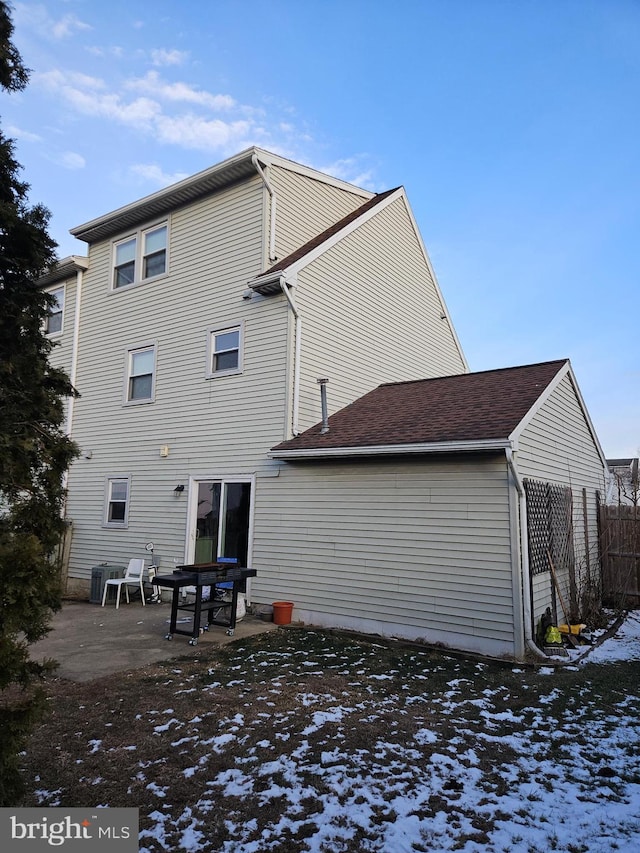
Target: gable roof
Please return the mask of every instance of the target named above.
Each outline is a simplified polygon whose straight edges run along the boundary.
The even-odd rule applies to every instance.
[[[264,165],[275,165],[310,176],[325,183],[341,187],[366,199],[372,197],[370,192],[257,147],[251,147],[219,163],[149,195],[69,230],[75,237],[88,243],[107,238],[154,218],[162,216],[175,209],[232,184],[257,176],[254,158]]]
[[[304,266],[315,257],[317,253],[327,249],[332,243],[349,233],[350,229],[359,225],[358,221],[370,215],[374,215],[378,207],[391,198],[394,194],[403,192],[402,187],[397,187],[373,196],[357,208],[346,215],[284,258],[278,261],[267,270],[254,278],[248,283],[250,288],[263,295],[280,292],[279,279],[288,271]]]
[[[400,187],[397,187],[376,195],[348,214],[286,257],[278,261],[261,275],[271,275],[278,271],[283,271],[304,258],[314,249],[319,247],[329,239],[337,234],[343,229],[386,199]]]
[[[398,383],[383,384],[329,418],[329,431],[322,434],[320,423],[296,437],[272,448],[271,455],[277,458],[291,458],[308,456],[361,454],[365,450],[371,453],[466,449],[499,449],[509,445],[509,438],[551,384],[569,371],[569,361],[564,359],[531,365]]]

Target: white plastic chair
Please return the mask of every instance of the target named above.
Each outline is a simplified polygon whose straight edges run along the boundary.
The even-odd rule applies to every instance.
[[[102,600],[102,607],[105,606],[107,591],[109,586],[117,586],[116,610],[119,608],[121,590],[124,585],[127,603],[130,603],[129,594],[129,586],[137,586],[140,590],[141,598],[143,606],[145,606],[144,579],[144,559],[138,559],[134,558],[129,561],[124,577],[120,578],[110,578],[105,581]]]

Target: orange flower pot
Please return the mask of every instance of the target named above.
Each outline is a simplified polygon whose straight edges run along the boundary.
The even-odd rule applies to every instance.
[[[291,623],[292,619],[292,611],[294,606],[293,602],[280,601],[278,602],[273,602],[273,620],[275,624],[282,625],[287,625]]]

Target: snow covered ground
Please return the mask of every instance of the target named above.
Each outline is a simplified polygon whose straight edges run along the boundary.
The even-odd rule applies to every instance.
[[[200,660],[173,661],[136,673],[59,692],[53,716],[28,755],[36,799],[42,805],[140,806],[140,853],[435,853],[454,850],[469,853],[604,853],[640,851],[640,612],[630,614],[614,636],[562,666],[529,667],[465,659],[440,652],[310,630],[276,631],[211,652],[203,647]]]
[[[559,700],[567,687],[567,668],[542,667],[535,675],[516,668],[511,673],[527,682],[533,701],[513,708],[508,695],[494,680],[489,686],[483,677],[486,664],[475,664],[476,689],[467,675],[452,678],[433,694],[429,690],[429,674],[415,676],[401,700],[375,688],[396,676],[396,672],[370,672],[365,659],[358,674],[371,687],[364,702],[341,701],[340,697],[309,693],[300,700],[307,713],[301,731],[299,712],[280,714],[270,736],[257,740],[246,735],[269,715],[267,700],[261,715],[255,709],[231,718],[209,745],[214,752],[234,751],[233,765],[212,776],[206,760],[184,770],[202,780],[202,796],[178,814],[160,807],[150,815],[152,826],[141,834],[141,851],[180,850],[196,852],[217,849],[226,853],[265,853],[269,851],[446,851],[561,851],[599,853],[640,850],[640,764],[637,678],[628,696],[611,703],[584,687],[568,705]],[[640,661],[640,614],[632,613],[614,636],[582,658],[575,668],[615,666],[621,662]],[[370,741],[365,738],[359,749],[345,748],[349,729],[386,719],[386,737],[376,725]],[[221,808],[225,816],[226,840],[215,849],[208,840],[207,817]],[[311,670],[331,662],[330,645],[304,662]],[[412,706],[414,726],[405,727],[393,717],[403,717]],[[295,750],[282,749],[296,730],[298,734]],[[249,664],[258,667],[267,660],[258,653]],[[269,688],[278,690],[277,676]]]

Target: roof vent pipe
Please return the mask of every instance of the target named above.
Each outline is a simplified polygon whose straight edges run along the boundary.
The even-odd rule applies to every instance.
[[[322,418],[322,426],[320,432],[321,434],[325,434],[329,432],[329,430],[327,400],[326,386],[329,380],[326,378],[320,378],[316,380],[320,387]]]

